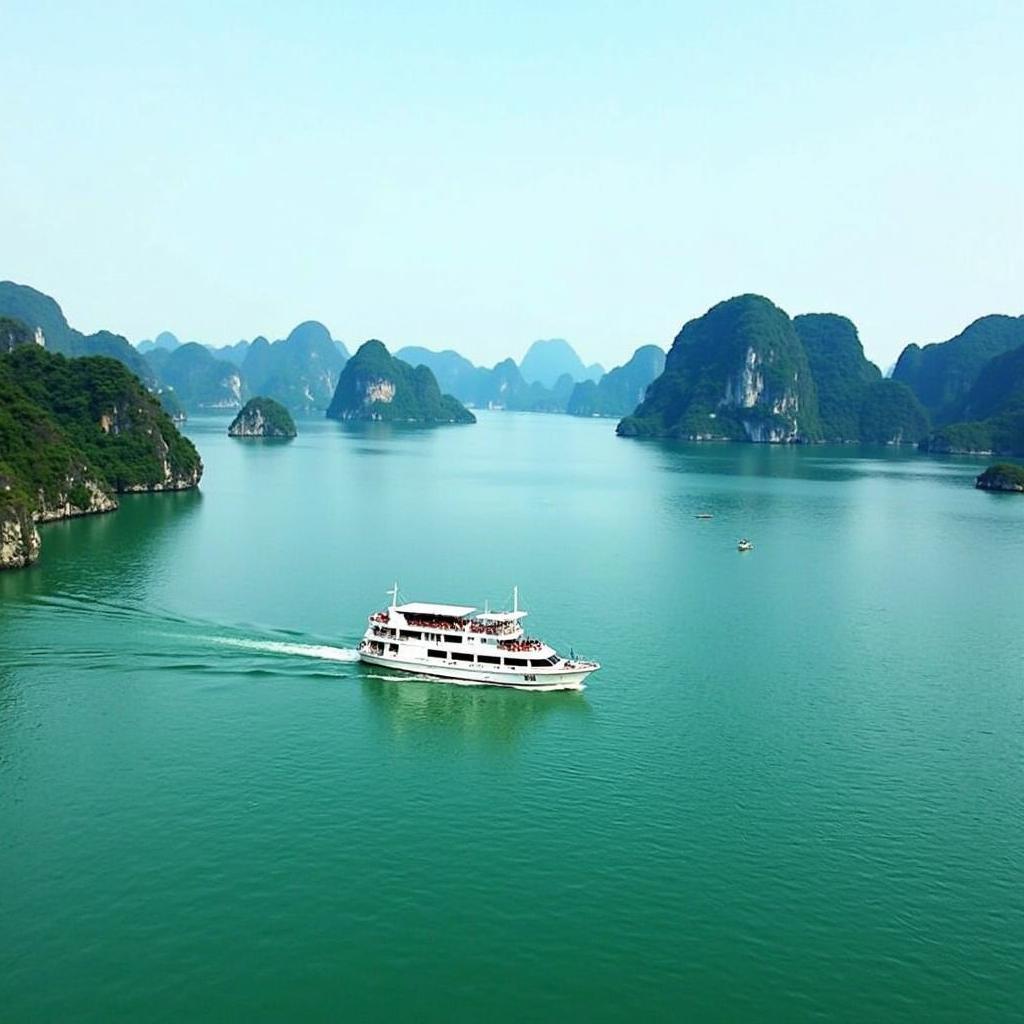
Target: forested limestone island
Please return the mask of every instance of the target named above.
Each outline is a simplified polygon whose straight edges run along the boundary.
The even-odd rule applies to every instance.
[[[1010,463],[999,463],[989,467],[977,477],[975,486],[980,489],[1020,493],[1024,493],[1024,467]]]
[[[651,383],[662,374],[665,364],[665,352],[656,345],[646,345],[638,348],[624,365],[613,368],[597,380],[589,379],[575,384],[569,398],[566,411],[570,416],[621,417],[627,415],[642,402]]]
[[[427,425],[475,423],[477,419],[455,397],[442,393],[432,371],[425,365],[413,366],[392,356],[380,340],[370,340],[363,344],[342,370],[334,395],[326,414],[327,418],[345,421],[384,421]]]
[[[1024,455],[1024,317],[1018,318],[999,318],[1019,325],[1021,344],[990,359],[982,365],[966,391],[960,398],[950,400],[943,409],[943,416],[952,421],[936,427],[921,444],[922,450],[939,453],[967,453]]]
[[[835,314],[806,314],[792,319],[765,297],[749,294],[726,300],[682,328],[666,358],[664,373],[652,384],[635,412],[621,421],[616,432],[625,437],[663,437],[690,440],[733,440],[778,443],[917,443],[930,428],[927,413],[909,387],[885,378],[866,357],[853,322]]]
[[[986,365],[996,357],[1024,345],[1024,316],[989,315],[977,319],[954,338],[922,347],[912,343],[905,347],[892,371],[892,378],[911,387],[929,413],[936,425],[952,422],[962,418],[962,403]]]
[[[296,425],[289,411],[281,404],[273,399],[263,396],[258,396],[249,400],[233,420],[228,430],[228,436],[242,438],[293,438],[297,436]]]
[[[124,365],[108,357],[69,358],[45,351],[39,344],[25,343],[0,356],[0,568],[18,568],[33,562],[39,555],[40,539],[36,523],[117,509],[116,493],[180,490],[197,487],[202,474],[202,463],[192,443],[180,434],[155,397]]]
[[[115,359],[127,366],[146,385],[152,387],[157,383],[149,366],[141,354],[123,337],[107,331],[86,335],[70,327],[60,307],[53,298],[28,286],[2,280],[0,284],[0,316],[16,319],[29,329],[38,345],[46,347],[47,351],[70,356],[102,355]]]

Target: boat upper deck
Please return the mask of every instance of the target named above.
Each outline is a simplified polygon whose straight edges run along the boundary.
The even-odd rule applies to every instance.
[[[413,602],[384,609],[368,616],[371,624],[410,628],[440,632],[508,637],[519,637],[522,633],[521,621],[528,614],[524,611],[496,612],[487,611],[472,615],[475,610],[472,606],[462,606]]]

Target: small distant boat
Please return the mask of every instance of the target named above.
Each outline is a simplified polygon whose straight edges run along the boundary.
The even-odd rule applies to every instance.
[[[737,550],[740,552],[745,552],[753,549],[753,544],[749,540],[744,538],[739,541],[737,545]]]
[[[696,519],[703,520],[709,520],[713,519],[713,514],[709,513],[697,513],[695,516]]]

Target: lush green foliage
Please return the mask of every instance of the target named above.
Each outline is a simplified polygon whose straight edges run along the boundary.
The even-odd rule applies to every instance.
[[[620,417],[628,414],[642,402],[648,387],[665,369],[665,353],[656,345],[646,345],[637,349],[629,360],[623,365],[612,369],[597,382],[588,380],[575,384],[569,399],[566,410],[569,414],[579,416],[611,416]]]
[[[817,398],[805,351],[788,316],[764,297],[745,294],[715,305],[703,316],[684,325],[667,356],[664,374],[652,383],[636,412],[619,423],[618,432],[624,436],[661,436],[681,438],[753,440],[775,438],[811,441],[820,439]],[[749,405],[751,388],[757,398]]]
[[[473,423],[476,419],[455,397],[442,394],[433,373],[425,364],[415,367],[391,356],[381,341],[371,340],[363,344],[342,371],[333,398],[327,411],[328,418],[344,420],[380,420],[428,424],[443,423]]]
[[[823,439],[827,441],[847,441],[860,439],[863,400],[866,388],[881,379],[881,371],[866,358],[854,324],[845,317],[834,314],[806,314],[793,318],[793,325],[805,349],[817,392]]]
[[[274,399],[263,396],[258,396],[249,400],[231,423],[228,433],[234,436],[253,436],[247,426],[262,421],[261,436],[270,437],[295,437],[297,433],[296,425],[288,409]]]
[[[1021,346],[995,357],[983,366],[970,390],[957,408],[957,420],[985,420],[999,415],[1009,409],[1024,405],[1024,343]]]
[[[933,432],[922,444],[924,450],[943,452],[992,452],[1010,454],[1024,454],[1024,345],[993,358],[982,368],[968,393],[955,404],[961,421],[948,424]]]
[[[864,388],[859,413],[859,423],[857,433],[843,440],[858,440],[865,443],[896,444],[906,443],[915,444],[928,434],[929,424],[928,414],[912,391],[904,384],[888,379],[878,379]]]
[[[4,475],[7,500],[21,500],[34,510],[39,492],[50,502],[70,493],[80,496],[87,480],[108,491],[165,484],[164,463],[178,480],[197,479],[202,466],[194,446],[178,432],[158,402],[121,363],[104,357],[68,359],[30,344],[0,358],[0,474]]]
[[[976,320],[957,336],[950,340],[921,347],[911,344],[904,349],[893,371],[893,378],[910,386],[931,415],[934,422],[941,424],[964,418],[961,404],[988,361],[1005,352],[1024,345],[1024,317],[989,315]]]
[[[984,489],[1024,491],[1024,467],[1011,463],[999,463],[988,467],[977,479],[976,486]]]
[[[921,442],[920,448],[925,451],[944,453],[991,453],[1024,455],[1024,406],[1018,406],[1004,410],[998,415],[985,420],[950,424],[937,429]]]
[[[244,394],[242,376],[237,368],[216,358],[203,346],[197,343],[187,343],[171,351],[159,348],[150,351],[145,357],[164,388],[173,389],[179,401],[190,411],[209,409],[230,409],[238,407]]]
[[[86,336],[69,326],[60,307],[54,299],[30,287],[8,281],[0,282],[0,314],[19,319],[33,331],[38,327],[43,330],[46,350],[70,356],[106,355],[122,363],[147,384],[156,383],[151,370],[139,352],[124,338],[106,331]]]

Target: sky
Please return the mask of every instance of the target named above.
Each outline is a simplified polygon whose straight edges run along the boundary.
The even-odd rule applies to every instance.
[[[643,3],[258,3],[0,2],[2,145],[0,156],[0,275],[52,294],[79,330],[111,329],[136,341],[167,329],[184,339],[224,344],[261,334],[281,338],[300,320],[320,319],[351,348],[367,338],[458,350],[480,364],[522,354],[535,338],[566,337],[587,363],[621,364],[640,343],[669,344],[683,323],[730,295],[758,291],[791,313],[834,311],[854,319],[869,357],[887,368],[907,342],[943,341],[986,312],[1024,314],[1024,2],[995,2]]]

